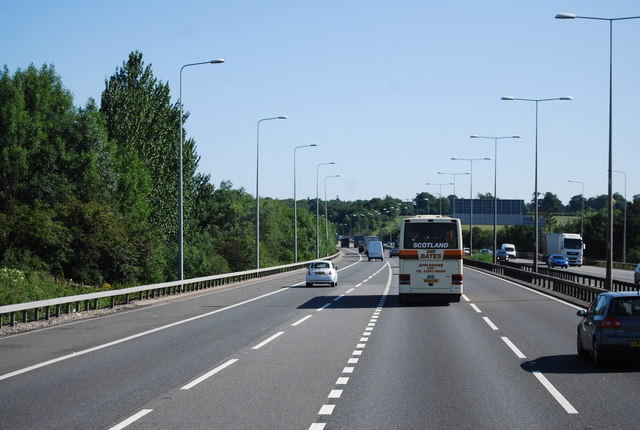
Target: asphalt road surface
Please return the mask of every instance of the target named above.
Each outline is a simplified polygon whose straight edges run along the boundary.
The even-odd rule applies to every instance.
[[[575,352],[576,307],[503,280],[465,268],[464,301],[449,305],[400,305],[397,300],[397,257],[369,263],[351,252],[339,261],[339,287],[304,287],[304,270],[203,293],[178,297],[139,309],[0,339],[0,429],[382,429],[623,429],[639,427],[640,409],[634,406],[640,384],[640,364],[633,360],[620,360],[604,370],[596,369],[588,359],[578,359]]]

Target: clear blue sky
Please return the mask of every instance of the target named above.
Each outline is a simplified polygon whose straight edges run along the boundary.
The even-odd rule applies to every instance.
[[[586,197],[607,193],[608,116],[608,22],[585,20],[555,20],[560,11],[608,18],[640,15],[638,0],[594,1],[474,1],[391,0],[187,1],[5,1],[0,2],[0,60],[12,73],[29,65],[53,64],[80,107],[92,96],[99,102],[104,83],[135,49],[141,51],[157,78],[170,84],[174,100],[178,100],[181,65],[223,57],[227,63],[186,68],[183,74],[183,102],[191,115],[184,127],[197,142],[201,171],[210,174],[215,185],[224,179],[255,194],[257,120],[287,114],[289,120],[263,122],[260,129],[260,195],[286,199],[293,195],[293,147],[317,142],[321,146],[298,150],[298,197],[315,197],[316,164],[335,160],[336,165],[320,167],[320,196],[324,196],[324,176],[342,175],[328,181],[328,197],[351,200],[390,196],[408,200],[424,190],[437,195],[438,187],[424,184],[452,181],[436,171],[468,172],[469,162],[451,161],[451,157],[494,157],[494,140],[468,138],[473,134],[492,136],[523,135],[524,139],[498,141],[498,197],[530,200],[534,187],[535,103],[499,100],[503,95],[524,98],[574,97],[574,101],[552,101],[539,104],[539,192],[553,191],[566,204],[582,187],[567,180],[584,181]],[[640,156],[639,133],[635,131],[640,119],[640,19],[614,23],[614,169],[627,172],[627,198],[640,193],[640,179],[636,170]],[[493,192],[494,161],[474,162],[473,193]],[[457,195],[469,197],[469,177],[457,176]],[[624,192],[623,174],[614,174],[614,191]]]

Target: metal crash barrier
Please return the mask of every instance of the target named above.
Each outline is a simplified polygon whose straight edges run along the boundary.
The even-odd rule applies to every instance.
[[[310,261],[254,270],[209,276],[185,280],[140,286],[116,290],[62,297],[18,304],[0,306],[0,330],[7,319],[10,326],[31,321],[48,320],[53,317],[59,317],[64,314],[106,308],[112,308],[118,305],[128,304],[135,300],[143,300],[218,287],[259,278],[271,276],[304,268]],[[336,258],[340,252],[326,258],[331,260]]]

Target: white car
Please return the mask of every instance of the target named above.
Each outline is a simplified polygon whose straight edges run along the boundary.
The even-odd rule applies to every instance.
[[[331,261],[321,260],[311,261],[307,268],[306,277],[306,286],[310,287],[316,284],[328,284],[333,287],[337,286],[338,278],[337,268]]]

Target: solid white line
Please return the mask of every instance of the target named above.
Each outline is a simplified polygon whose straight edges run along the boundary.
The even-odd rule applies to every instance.
[[[93,347],[43,362],[21,369],[0,376],[0,380],[6,379],[40,368],[63,361],[113,346],[141,337],[165,330],[173,327],[203,318],[231,309],[247,304],[252,302],[287,290],[288,289],[279,289],[254,298],[250,299],[207,313],[189,318],[162,326],[120,339]]]
[[[251,349],[255,350],[259,349],[265,345],[272,341],[281,335],[285,333],[283,332],[282,331],[275,334],[257,345],[251,348]]]
[[[526,356],[506,337],[500,337],[515,354],[518,358],[526,358]]]
[[[203,375],[186,385],[181,388],[181,390],[188,390],[214,375],[222,370],[238,361],[238,359],[232,359],[219,366]]]
[[[355,290],[355,286],[354,288],[352,288],[345,293],[346,294],[348,294],[354,291]]]
[[[564,408],[567,413],[572,414],[577,414],[578,412],[566,399],[547,379],[541,372],[537,371],[531,371],[538,380],[560,404]]]
[[[312,315],[308,315],[298,321],[292,324],[291,326],[294,327],[300,324],[308,319],[312,317]]]
[[[578,310],[584,309],[584,307],[577,306],[573,304],[569,303],[557,298],[543,293],[508,280],[494,275],[476,270],[476,272],[480,273],[515,286],[530,292],[537,294],[546,298],[557,302]],[[467,269],[473,270],[471,267]]]
[[[497,326],[487,317],[483,317],[483,320],[495,331],[499,330]]]
[[[470,306],[478,313],[482,313],[482,312],[475,304],[471,303]]]
[[[127,419],[123,421],[115,426],[110,428],[109,430],[119,430],[123,429],[152,411],[152,409],[144,409]]]

